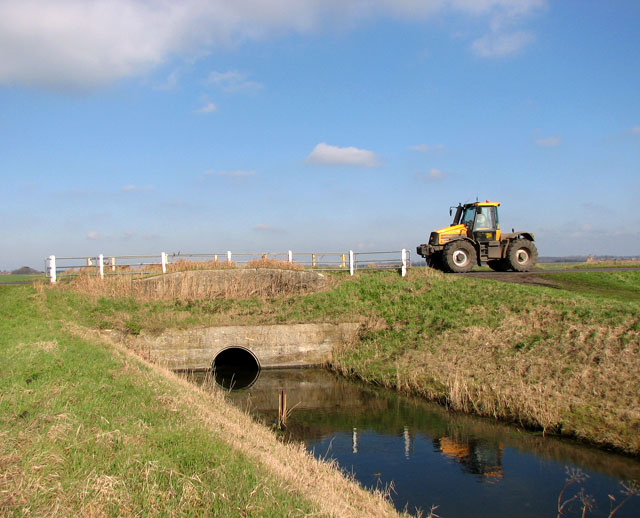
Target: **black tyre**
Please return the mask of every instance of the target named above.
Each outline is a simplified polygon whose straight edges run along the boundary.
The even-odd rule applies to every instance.
[[[446,245],[443,252],[443,264],[446,270],[455,273],[462,273],[469,272],[477,261],[477,256],[475,248],[470,242],[463,240],[455,240]]]
[[[491,260],[487,261],[487,265],[493,270],[497,272],[505,272],[509,270],[510,266],[509,262],[505,259],[500,259],[498,260]]]
[[[507,252],[507,260],[509,265],[514,271],[523,272],[530,271],[536,265],[538,258],[538,252],[536,247],[533,242],[527,239],[515,239],[509,244]]]
[[[439,270],[444,270],[443,266],[442,253],[436,253],[431,255],[430,255],[427,260],[427,266],[431,268]]]

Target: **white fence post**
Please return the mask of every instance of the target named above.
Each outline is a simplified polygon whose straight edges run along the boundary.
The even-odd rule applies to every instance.
[[[99,254],[99,258],[98,256],[99,262],[99,275],[101,279],[104,279],[104,259],[103,254]]]
[[[227,253],[227,259],[229,263],[231,263],[232,257],[232,253],[233,252],[229,251]]]
[[[115,272],[116,270],[116,259],[115,257],[111,257],[111,268],[112,272]]]
[[[55,255],[50,255],[49,258],[49,271],[50,283],[55,285],[56,281],[56,260]]]
[[[162,273],[165,274],[167,269],[167,254],[164,252],[162,252],[161,255],[161,261],[162,269]]]
[[[402,261],[402,268],[401,272],[402,277],[405,277],[407,272],[407,250],[403,248],[401,253]]]
[[[350,271],[350,275],[353,276],[354,274],[355,267],[354,260],[354,254],[352,250],[350,250],[349,253],[349,259]]]
[[[291,250],[289,250],[288,253],[288,262],[291,263],[293,262],[293,254]]]

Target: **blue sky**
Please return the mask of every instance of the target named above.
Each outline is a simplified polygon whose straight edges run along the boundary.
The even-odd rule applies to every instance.
[[[253,252],[415,249],[433,229],[449,224],[448,206],[477,199],[500,200],[502,228],[533,231],[542,256],[595,254],[640,255],[640,5],[637,1],[453,0],[396,1],[272,0],[185,0],[181,2],[129,0],[0,1],[0,176],[3,202],[0,208],[0,270],[42,265],[44,257],[100,254]]]

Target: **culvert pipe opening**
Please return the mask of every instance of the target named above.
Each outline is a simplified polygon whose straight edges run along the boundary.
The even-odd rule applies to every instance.
[[[240,390],[248,388],[253,385],[259,376],[260,370],[260,365],[258,360],[252,352],[247,349],[240,347],[230,347],[218,353],[213,361],[212,368],[216,383],[222,387],[229,390]]]

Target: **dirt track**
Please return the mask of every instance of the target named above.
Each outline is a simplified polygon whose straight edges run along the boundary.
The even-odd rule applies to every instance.
[[[552,275],[558,273],[590,273],[605,272],[632,271],[640,270],[640,268],[591,268],[587,269],[574,269],[552,270],[538,270],[531,272],[505,272],[483,271],[473,271],[462,275],[481,279],[494,280],[505,282],[556,287],[553,281],[543,276]]]

